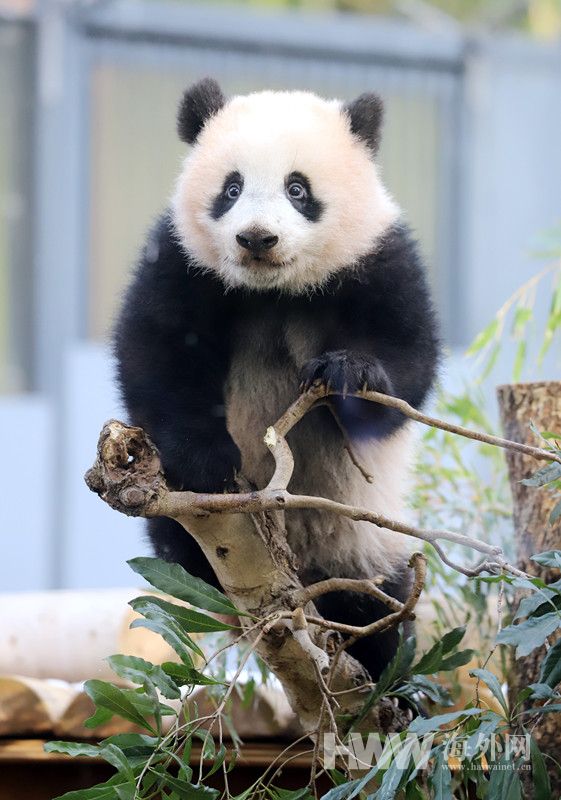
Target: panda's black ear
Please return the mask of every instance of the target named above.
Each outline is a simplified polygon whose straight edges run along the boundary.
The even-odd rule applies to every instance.
[[[381,138],[381,130],[383,118],[383,102],[380,96],[374,93],[363,93],[354,100],[346,104],[343,108],[350,120],[351,131],[365,143],[375,156],[378,151]]]
[[[179,105],[177,117],[177,128],[180,139],[185,142],[191,144],[195,142],[207,120],[221,110],[226,101],[219,84],[213,78],[204,78],[185,91]]]

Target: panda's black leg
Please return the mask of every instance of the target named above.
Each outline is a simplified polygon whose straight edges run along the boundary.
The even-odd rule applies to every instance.
[[[148,520],[148,534],[156,556],[172,563],[179,563],[189,573],[220,589],[220,585],[215,574],[196,540],[176,521],[166,517],[156,517]]]
[[[316,606],[324,618],[337,622],[359,626],[365,626],[391,613],[390,609],[382,602],[368,595],[351,592],[334,592],[321,596],[316,602]],[[364,666],[374,681],[378,680],[383,670],[396,653],[399,641],[398,629],[394,627],[382,633],[362,638],[348,648],[348,652]],[[403,601],[407,594],[407,585],[405,579],[403,583],[387,582],[380,587],[387,593],[399,600]],[[411,632],[413,626],[409,625],[406,634]]]

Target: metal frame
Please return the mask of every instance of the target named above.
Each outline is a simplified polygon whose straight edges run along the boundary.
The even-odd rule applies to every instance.
[[[286,10],[272,11],[243,7],[236,8],[198,4],[183,5],[167,2],[118,0],[83,11],[81,19],[86,33],[92,36],[150,41],[185,47],[191,45],[259,53],[345,60],[355,62],[387,64],[397,66],[407,65],[421,69],[461,71],[465,39],[460,33],[449,30],[445,36],[424,32],[413,26],[384,19],[333,13],[320,15]]]

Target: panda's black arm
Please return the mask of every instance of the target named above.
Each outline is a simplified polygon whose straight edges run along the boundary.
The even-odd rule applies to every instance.
[[[168,481],[173,488],[210,492],[220,491],[233,483],[234,471],[240,467],[240,454],[227,430],[224,406],[224,384],[227,370],[228,348],[227,317],[219,284],[208,277],[190,272],[187,259],[173,236],[169,220],[165,217],[149,238],[135,278],[127,293],[116,328],[114,341],[119,383],[131,422],[144,428],[158,446]]]
[[[402,398],[415,407],[421,406],[434,382],[438,365],[440,347],[436,319],[423,267],[414,241],[405,226],[398,225],[387,235],[380,249],[366,259],[362,270],[341,283],[337,290],[325,299],[323,312],[331,321],[323,342],[323,352],[306,364],[302,373],[305,385],[319,378],[336,390],[353,392],[364,387]],[[392,433],[405,421],[403,415],[391,408],[350,398],[345,400],[338,398],[334,400],[340,418],[351,435],[383,437]]]

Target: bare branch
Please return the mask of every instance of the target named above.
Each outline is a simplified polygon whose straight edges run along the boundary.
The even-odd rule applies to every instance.
[[[379,633],[397,625],[405,619],[414,619],[413,611],[419,599],[423,589],[426,575],[426,557],[420,553],[414,553],[410,560],[409,566],[414,569],[415,577],[411,591],[405,603],[401,605],[400,609],[365,626],[355,626],[331,621],[316,617],[307,617],[307,622],[354,637],[354,639]]]
[[[362,579],[331,578],[310,585],[295,593],[294,600],[299,606],[305,606],[308,602],[313,601],[320,596],[330,592],[339,591],[349,591],[367,594],[380,600],[392,610],[398,612],[403,608],[403,604],[380,589],[375,582],[380,582],[382,578]]]

